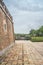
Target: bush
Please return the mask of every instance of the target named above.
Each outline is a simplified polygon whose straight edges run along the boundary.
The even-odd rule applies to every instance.
[[[31,37],[31,41],[34,42],[43,42],[43,37]]]

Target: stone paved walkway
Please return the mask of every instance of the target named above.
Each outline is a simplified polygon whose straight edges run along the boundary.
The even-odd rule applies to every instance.
[[[43,55],[42,56],[38,50],[37,44],[35,47],[34,43],[33,43],[29,41],[16,41],[15,45],[10,49],[9,48],[8,55],[7,53],[4,57],[4,60],[3,58],[1,59],[2,61],[0,64],[1,65],[43,65]],[[42,47],[41,49],[43,49]],[[41,52],[43,53],[43,51]],[[35,42],[35,44],[36,44],[36,43]],[[40,44],[41,44],[41,43],[40,42]]]

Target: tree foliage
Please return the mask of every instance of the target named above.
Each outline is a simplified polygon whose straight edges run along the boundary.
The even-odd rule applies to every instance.
[[[31,35],[29,36],[34,36],[32,37],[37,36],[43,36],[43,26],[42,26],[37,30],[32,29],[29,34]]]

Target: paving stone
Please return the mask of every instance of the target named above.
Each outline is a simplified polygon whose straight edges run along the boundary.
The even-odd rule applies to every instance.
[[[2,62],[1,65],[6,65],[7,62]]]
[[[13,47],[9,49],[7,54],[6,55],[5,53],[6,57],[4,55],[4,59],[0,65],[43,65],[43,56],[40,54],[41,53],[36,50],[40,47],[41,47],[41,42],[39,47],[35,47],[35,44],[31,43],[33,42],[27,41],[29,42],[25,41],[17,41],[15,45],[14,47],[13,45]],[[43,47],[42,46],[42,48],[43,48]],[[43,52],[42,51],[42,53],[43,53]],[[2,57],[2,59],[3,59],[3,58]]]
[[[13,65],[11,63],[7,63],[6,65]]]
[[[12,61],[12,65],[16,65],[17,63],[17,61]]]

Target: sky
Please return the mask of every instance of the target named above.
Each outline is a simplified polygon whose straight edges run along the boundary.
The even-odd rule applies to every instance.
[[[31,29],[37,29],[41,26],[43,25],[43,0],[4,0],[4,2],[6,5],[9,11],[13,18],[14,28],[15,33],[23,33],[28,34]]]

